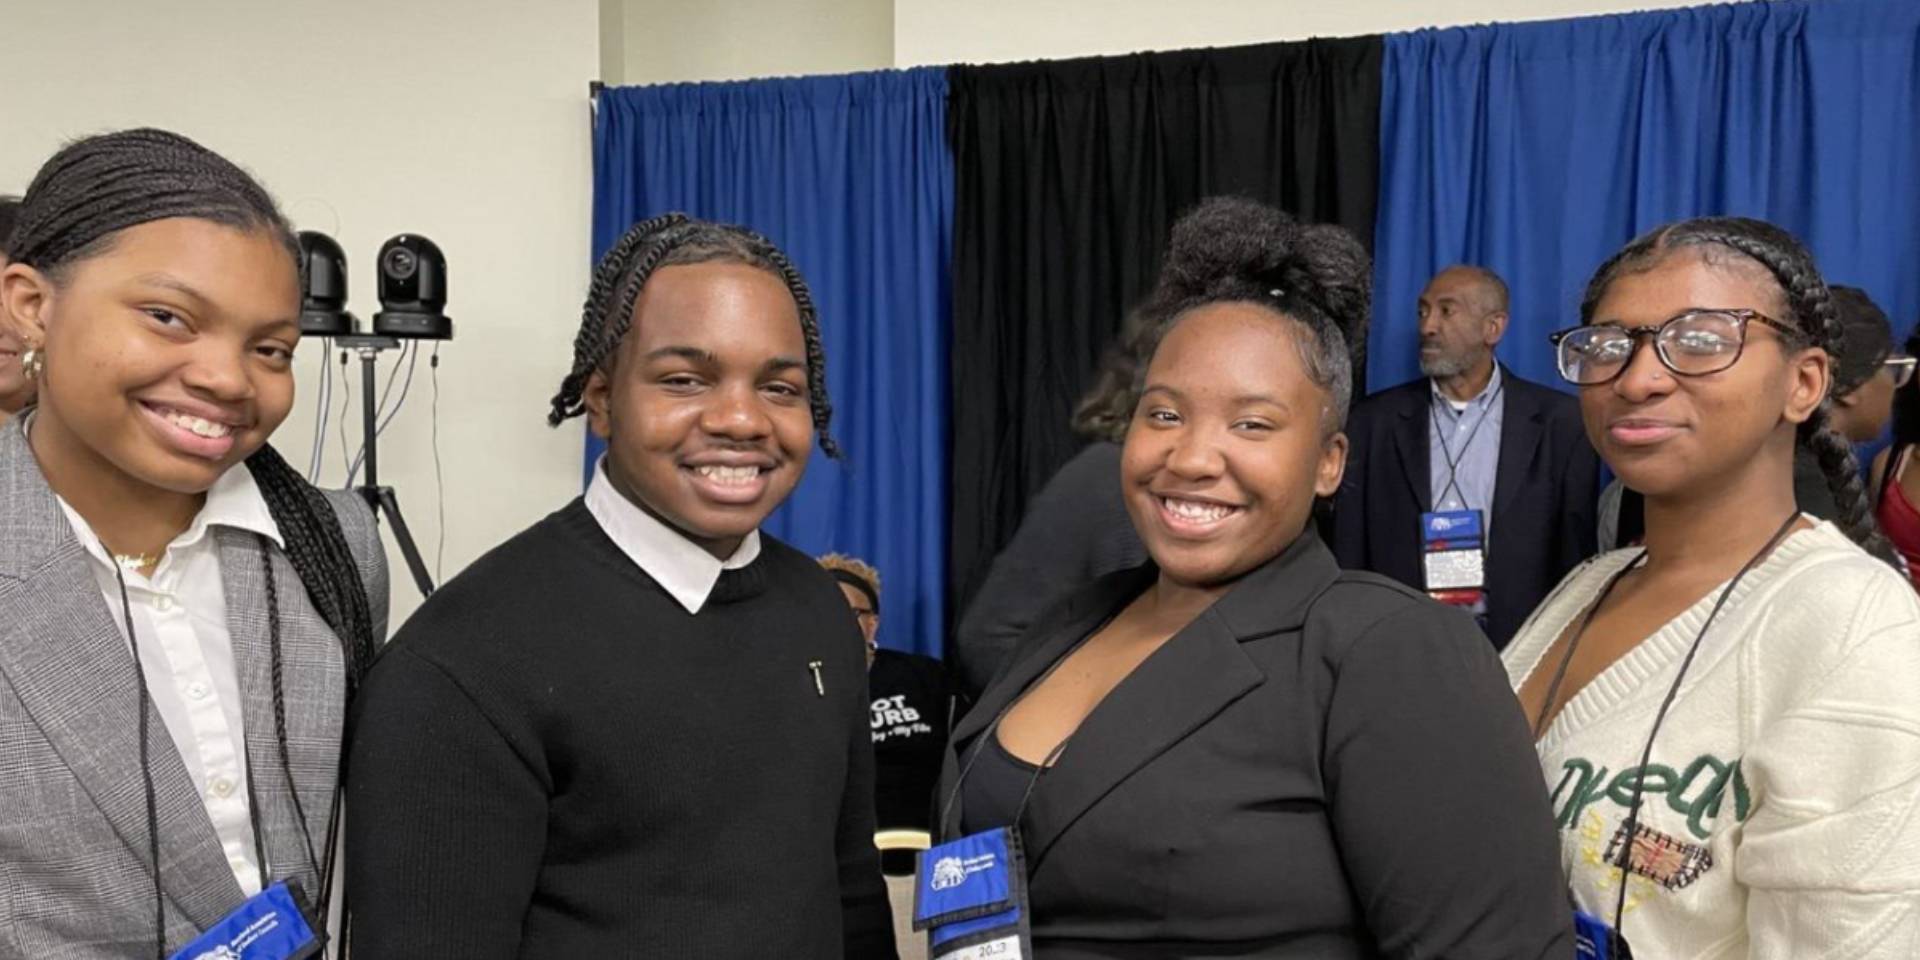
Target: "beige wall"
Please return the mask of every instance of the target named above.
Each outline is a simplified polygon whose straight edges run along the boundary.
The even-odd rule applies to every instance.
[[[1336,36],[1345,36],[1494,21],[1535,20],[1698,4],[1689,0],[1319,0],[895,0],[895,64],[899,66],[1048,59]]]
[[[998,62],[1243,44],[1321,36],[1344,36],[1496,21],[1533,20],[1695,5],[1695,0],[1191,0],[1182,3],[1163,0],[602,0],[602,78],[610,84],[647,84],[829,73],[964,62]]]
[[[439,434],[446,475],[446,571],[450,573],[578,492],[581,428],[547,429],[542,420],[552,390],[567,367],[588,269],[590,162],[586,85],[597,71],[597,0],[335,0],[302,4],[201,0],[191,4],[141,4],[115,0],[8,4],[0,62],[0,192],[19,192],[59,143],[80,134],[133,125],[167,126],[199,139],[258,173],[301,227],[331,231],[350,251],[354,311],[364,318],[377,310],[371,265],[378,245],[391,234],[414,230],[438,240],[448,257],[456,339],[442,351]],[[431,564],[440,527],[430,437],[428,369],[423,356],[411,397],[381,442],[383,480],[393,484]],[[300,401],[273,442],[304,469],[315,411],[315,342],[303,345],[298,363]],[[418,602],[393,551],[395,625]],[[338,484],[344,476],[337,432],[331,429],[323,481]],[[348,437],[358,444],[358,395]]]
[[[621,82],[631,84],[747,79],[760,77],[838,73],[882,69],[893,65],[895,3],[890,0],[607,0],[621,5],[620,33],[625,37]]]

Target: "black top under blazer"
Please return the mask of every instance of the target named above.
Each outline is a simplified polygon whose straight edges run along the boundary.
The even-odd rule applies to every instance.
[[[1038,782],[1020,827],[1028,859],[1033,935],[1040,960],[1104,958],[1565,958],[1574,952],[1556,834],[1527,727],[1495,654],[1466,616],[1376,575],[1342,571],[1311,531],[1241,582],[1136,668],[1087,716],[1058,761]],[[1153,583],[1158,571],[1150,564],[1093,583],[1040,622],[957,728],[944,761],[940,800],[953,798],[961,757],[1025,690]],[[943,821],[959,825],[965,812],[956,808]]]
[[[1595,553],[1600,463],[1587,438],[1576,398],[1520,378],[1504,368],[1504,409],[1486,559],[1487,591],[1486,634],[1501,649],[1567,572]],[[1341,567],[1379,573],[1416,589],[1425,588],[1420,515],[1431,510],[1430,441],[1431,381],[1424,378],[1383,391],[1356,405],[1348,419],[1349,457],[1332,512],[1330,542]]]

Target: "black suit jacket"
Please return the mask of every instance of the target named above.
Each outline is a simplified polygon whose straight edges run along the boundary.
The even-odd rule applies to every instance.
[[[1022,822],[1036,949],[1049,960],[1215,956],[1345,958],[1397,957],[1524,958],[1571,956],[1573,949],[1557,837],[1527,727],[1499,661],[1467,617],[1375,575],[1340,571],[1317,536],[1307,532],[1277,558],[1252,573],[1137,667],[1086,717],[1056,764],[1038,779]],[[1038,623],[970,712],[956,726],[937,798],[953,798],[961,760],[1018,697],[1081,642],[1154,582],[1152,564],[1098,580]],[[962,800],[939,820],[952,836],[966,819]]]
[[[1503,648],[1539,603],[1570,569],[1595,553],[1600,461],[1588,442],[1575,398],[1520,378],[1503,368],[1505,403],[1487,556],[1487,633],[1497,648]],[[1424,378],[1371,396],[1353,409],[1346,429],[1351,451],[1331,522],[1333,551],[1342,567],[1379,573],[1418,589],[1425,589],[1420,515],[1432,509],[1429,454],[1431,382]]]

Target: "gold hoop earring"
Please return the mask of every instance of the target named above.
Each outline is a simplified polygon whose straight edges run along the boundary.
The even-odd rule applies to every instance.
[[[43,350],[39,348],[28,348],[20,356],[20,361],[24,377],[31,382],[37,380],[44,371],[45,363]]]

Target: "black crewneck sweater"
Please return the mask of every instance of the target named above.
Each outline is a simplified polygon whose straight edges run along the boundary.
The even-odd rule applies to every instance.
[[[700,614],[689,614],[612,543],[579,499],[485,556],[432,596],[383,653],[356,699],[348,769],[346,879],[352,906],[351,943],[360,960],[429,957],[492,958],[663,957],[738,958],[892,958],[891,921],[874,846],[873,775],[862,641],[834,582],[809,558],[768,536],[753,564],[724,572]]]

